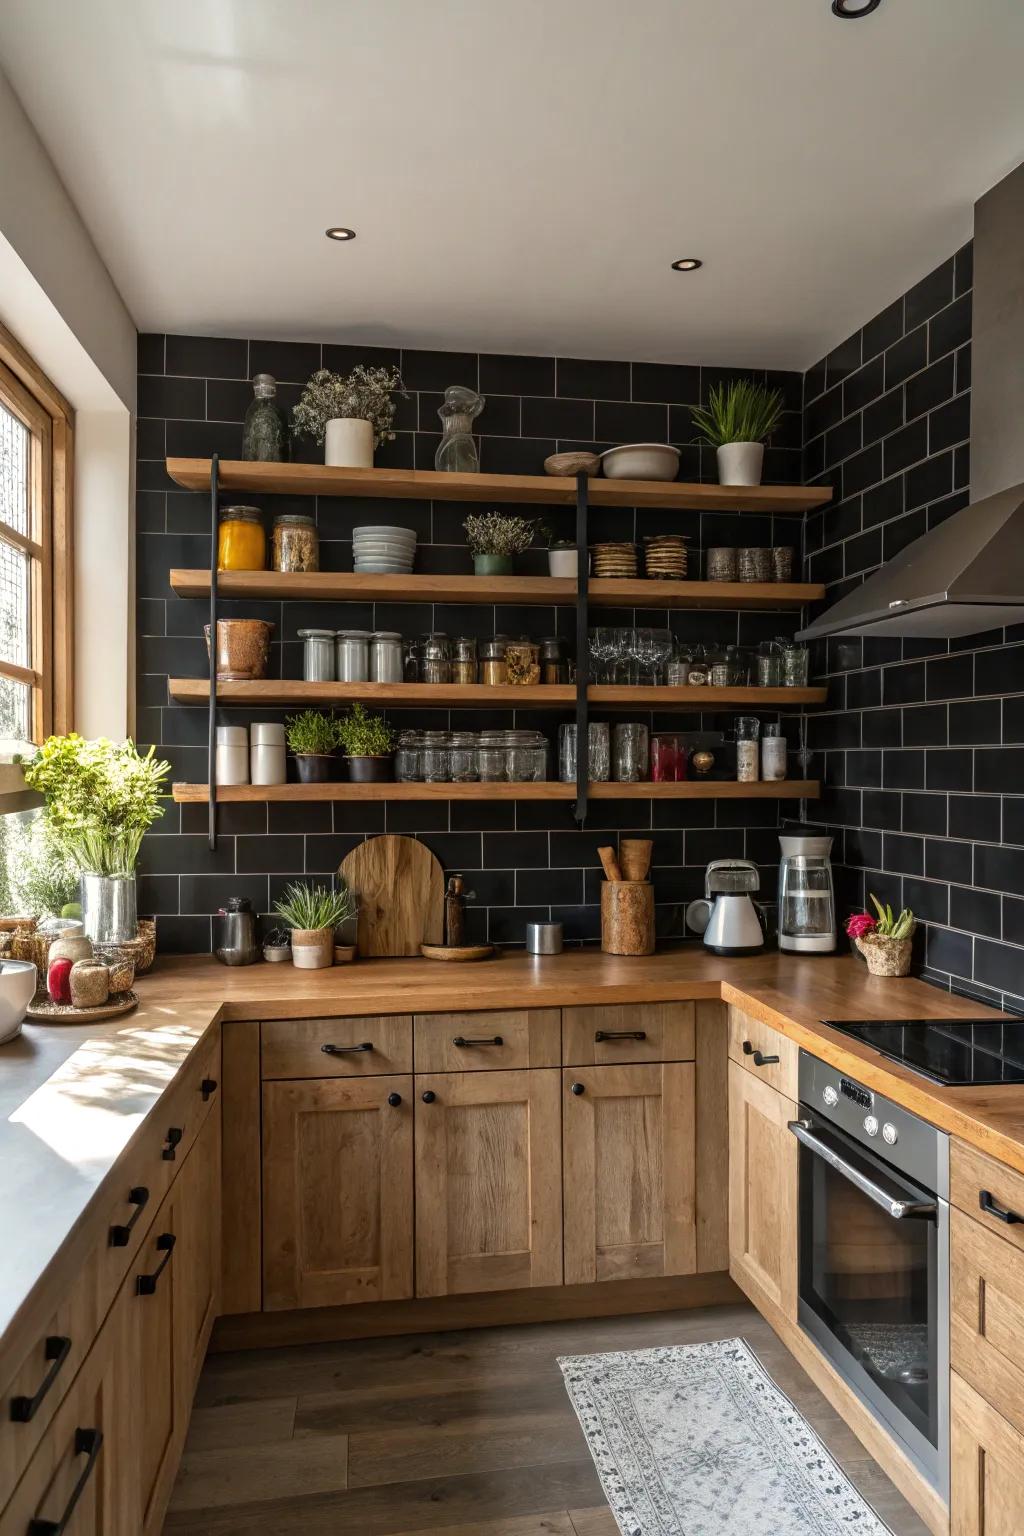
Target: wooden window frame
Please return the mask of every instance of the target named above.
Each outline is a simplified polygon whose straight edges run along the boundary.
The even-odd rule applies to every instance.
[[[4,525],[1,537],[32,557],[30,607],[32,668],[0,661],[0,674],[32,686],[32,739],[38,743],[52,733],[63,734],[73,729],[74,691],[73,653],[74,593],[72,523],[72,475],[74,444],[74,418],[72,408],[14,336],[0,323],[0,401],[27,425],[31,435],[31,501],[34,526],[30,538]]]

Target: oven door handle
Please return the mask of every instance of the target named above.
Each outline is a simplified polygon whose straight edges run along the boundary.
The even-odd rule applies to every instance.
[[[899,1188],[869,1177],[847,1160],[840,1149],[814,1129],[808,1120],[788,1121],[788,1128],[801,1144],[820,1157],[894,1219],[931,1219],[937,1215],[937,1201],[918,1201],[907,1199]]]

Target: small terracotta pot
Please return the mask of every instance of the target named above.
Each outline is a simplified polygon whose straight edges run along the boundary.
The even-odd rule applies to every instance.
[[[883,936],[868,936],[855,939],[855,945],[865,959],[870,974],[885,977],[901,977],[909,974],[912,951],[912,939],[894,939]]]
[[[334,930],[330,928],[316,930],[293,930],[291,937],[292,961],[295,968],[316,969],[329,967],[333,964],[334,954]]]

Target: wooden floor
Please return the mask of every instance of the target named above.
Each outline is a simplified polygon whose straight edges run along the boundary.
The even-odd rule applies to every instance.
[[[564,1390],[556,1360],[560,1354],[690,1343],[741,1335],[814,1427],[867,1500],[897,1536],[928,1536],[923,1525],[756,1312],[744,1305],[675,1313],[285,1348],[211,1356],[200,1380],[188,1443],[166,1523],[165,1536],[474,1536],[618,1536],[585,1443]]]

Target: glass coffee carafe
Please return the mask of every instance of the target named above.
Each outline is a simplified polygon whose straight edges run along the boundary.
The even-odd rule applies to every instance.
[[[807,953],[830,953],[836,946],[835,905],[830,857],[832,838],[828,836],[784,835],[780,837],[782,855],[779,874],[778,945],[780,951]]]

